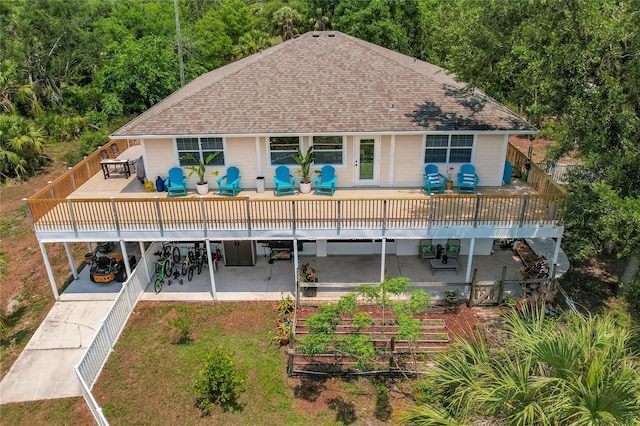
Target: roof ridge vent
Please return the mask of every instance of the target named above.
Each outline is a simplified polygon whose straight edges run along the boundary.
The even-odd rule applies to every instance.
[[[335,32],[331,31],[333,32],[329,32],[328,35],[328,37],[334,37],[336,36]]]
[[[320,34],[317,32],[313,32],[312,35],[312,37],[316,38],[320,37]]]
[[[295,34],[293,37],[293,39],[296,39],[300,37],[302,35],[298,34]]]

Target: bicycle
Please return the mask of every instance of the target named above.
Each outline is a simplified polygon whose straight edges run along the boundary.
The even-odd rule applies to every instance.
[[[182,265],[182,276],[187,275],[188,281],[192,280],[195,267],[194,265],[196,261],[195,260],[195,253],[193,249],[189,249],[189,250]]]
[[[174,264],[179,263],[181,256],[179,248],[176,246],[172,246],[171,243],[164,242],[162,248],[162,253],[163,257],[168,258],[170,258]]]
[[[216,246],[214,251],[213,253],[213,257],[214,263],[213,261],[214,272],[217,272],[219,267],[219,262],[222,258],[221,252],[217,246]]]
[[[154,288],[156,295],[160,292],[164,283],[164,280],[167,275],[167,271],[169,270],[169,260],[161,256],[161,252],[156,252],[155,255],[160,256],[156,262],[156,279],[154,283]]]

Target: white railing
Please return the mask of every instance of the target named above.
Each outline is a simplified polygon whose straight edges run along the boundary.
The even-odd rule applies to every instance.
[[[137,267],[132,273],[130,278],[124,283],[122,288],[79,363],[75,368],[80,384],[83,396],[99,426],[109,425],[91,391],[124,327],[146,287],[155,267],[155,259],[152,254],[156,249],[153,244],[146,251]]]

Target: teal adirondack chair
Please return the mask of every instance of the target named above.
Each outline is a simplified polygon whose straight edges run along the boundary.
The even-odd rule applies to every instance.
[[[321,174],[316,177],[314,182],[315,186],[315,194],[327,194],[333,196],[336,189],[335,184],[337,178],[334,167],[329,165],[324,165],[321,170]]]
[[[184,175],[183,170],[179,167],[174,167],[169,170],[169,177],[165,181],[165,186],[168,192],[168,197],[183,196],[187,196],[186,183],[186,178]]]
[[[475,167],[471,164],[463,164],[457,176],[458,184],[457,193],[471,193],[475,194],[477,191],[477,186],[479,182],[479,178],[475,172]]]
[[[293,195],[295,192],[294,186],[296,181],[295,177],[291,174],[287,166],[281,165],[276,168],[276,174],[274,177],[274,182],[276,186],[276,196],[285,195],[289,194]]]
[[[445,185],[448,180],[443,174],[439,173],[438,167],[433,164],[428,164],[425,168],[425,172],[423,176],[425,183],[422,189],[426,190],[429,196],[435,193],[445,193]]]
[[[234,196],[243,189],[239,185],[241,177],[239,174],[239,170],[236,166],[232,166],[227,169],[227,174],[216,180],[219,188],[219,195],[227,195]]]

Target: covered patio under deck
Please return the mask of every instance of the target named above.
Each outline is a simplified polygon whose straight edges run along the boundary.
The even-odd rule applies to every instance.
[[[244,301],[279,300],[283,294],[295,294],[295,262],[281,261],[269,263],[267,257],[257,256],[255,266],[220,266],[214,274],[216,295],[214,300],[209,271],[205,267],[200,275],[195,274],[191,282],[182,276],[183,284],[174,283],[169,286],[166,282],[160,293],[156,294],[152,284],[148,284],[141,300],[156,301],[183,301],[204,302],[217,300],[222,301]],[[344,294],[353,291],[362,283],[379,283],[381,275],[381,255],[341,255],[324,257],[300,256],[299,263],[309,263],[315,270],[319,280],[317,296],[313,297],[300,296],[302,303],[325,300],[336,300]],[[412,281],[414,288],[424,289],[436,300],[442,299],[445,289],[452,290],[459,289],[467,298],[469,287],[464,283],[468,256],[459,256],[460,271],[432,271],[427,260],[422,260],[417,256],[385,255],[384,278],[405,277]],[[523,263],[512,250],[502,250],[496,247],[495,252],[488,256],[474,256],[472,268],[477,270],[476,279],[478,283],[495,283],[501,279],[503,267],[506,268],[506,279],[505,293],[514,297],[520,296],[521,291],[519,270]],[[61,295],[60,300],[114,300],[123,285],[115,281],[108,284],[92,283],[89,278],[88,268],[84,268],[79,275]],[[569,266],[563,254],[559,259],[558,274],[564,273]],[[538,243],[537,250],[551,250],[554,245],[552,240],[545,246]]]

